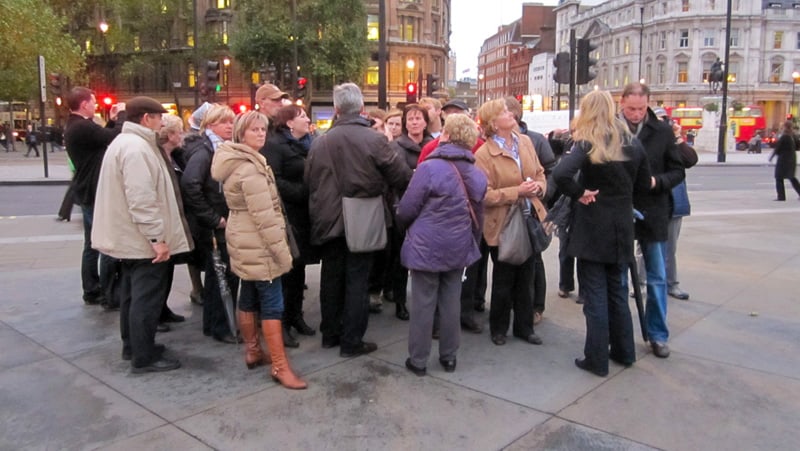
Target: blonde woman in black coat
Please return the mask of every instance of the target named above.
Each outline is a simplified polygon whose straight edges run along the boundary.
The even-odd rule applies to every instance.
[[[629,367],[635,360],[633,329],[624,278],[633,254],[634,227],[633,226],[633,194],[650,189],[650,174],[644,150],[639,142],[615,115],[615,106],[611,95],[605,91],[593,91],[583,98],[579,115],[573,122],[575,145],[554,170],[554,178],[560,190],[576,200],[573,221],[566,248],[568,255],[577,258],[577,269],[587,329],[583,359],[576,359],[575,364],[580,368],[600,376],[607,376],[610,359]],[[573,178],[579,170],[581,174],[576,182]]]

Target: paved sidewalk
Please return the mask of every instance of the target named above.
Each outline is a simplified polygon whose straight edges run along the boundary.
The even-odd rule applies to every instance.
[[[797,237],[800,202],[771,203],[772,187],[761,190],[692,193],[694,215],[684,221],[679,253],[682,287],[692,295],[689,302],[670,300],[671,358],[655,359],[636,333],[638,361],[629,370],[612,363],[610,376],[602,379],[575,368],[572,360],[582,354],[584,322],[579,304],[557,297],[557,242],[544,254],[548,275],[547,312],[537,330],[545,345],[532,346],[513,338],[502,348],[492,344],[487,334],[463,334],[456,372],[447,374],[438,366],[435,342],[426,377],[419,378],[405,370],[407,323],[395,319],[389,303],[381,315],[372,315],[366,337],[380,345],[376,353],[352,359],[340,358],[336,349],[321,349],[319,336],[300,338],[301,348],[288,351],[292,364],[309,382],[309,390],[292,392],[274,384],[264,368],[248,371],[242,361],[242,347],[217,343],[201,335],[201,308],[189,303],[187,270],[178,266],[169,305],[188,320],[156,338],[184,367],[164,374],[133,375],[120,357],[118,315],[82,305],[78,262],[83,239],[79,220],[61,224],[48,215],[0,219],[0,449],[160,449],[449,450],[748,449],[795,450],[800,439],[800,319],[800,241]],[[305,310],[309,324],[319,325],[319,266],[309,266]],[[488,312],[478,318],[487,328]]]

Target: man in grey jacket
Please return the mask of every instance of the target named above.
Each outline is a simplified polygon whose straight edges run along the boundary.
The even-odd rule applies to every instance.
[[[350,357],[368,353],[378,348],[375,344],[363,341],[368,321],[368,279],[373,257],[373,252],[350,252],[347,246],[341,205],[343,197],[375,197],[383,195],[390,187],[400,192],[404,191],[411,177],[411,169],[389,146],[386,137],[370,129],[370,122],[363,116],[364,110],[363,95],[356,84],[347,83],[334,87],[334,106],[337,117],[331,130],[313,142],[306,163],[304,179],[308,185],[312,244],[320,246],[322,259],[320,291],[322,347],[329,348],[340,345],[340,356]]]
[[[156,100],[146,97],[136,97],[127,103],[128,116],[120,134],[110,144],[104,156],[99,178],[91,240],[96,250],[122,261],[120,327],[123,344],[122,359],[131,361],[132,373],[169,371],[180,367],[180,361],[163,357],[164,348],[154,342],[158,319],[169,288],[166,284],[171,267],[169,260],[171,255],[190,251],[193,247],[186,223],[181,214],[181,203],[175,177],[166,155],[158,146],[156,133],[162,126],[162,114],[167,112]]]

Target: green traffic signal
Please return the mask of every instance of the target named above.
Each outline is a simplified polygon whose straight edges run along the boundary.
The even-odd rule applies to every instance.
[[[220,92],[221,90],[221,86],[220,84],[216,84],[215,88],[215,92]]]

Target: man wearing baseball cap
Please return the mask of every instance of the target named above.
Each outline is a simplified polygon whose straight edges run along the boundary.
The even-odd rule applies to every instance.
[[[259,106],[259,110],[269,118],[269,123],[268,134],[271,134],[274,130],[274,118],[278,109],[290,102],[289,96],[290,95],[280,90],[275,84],[266,83],[257,89],[255,97],[256,102]]]
[[[193,244],[183,217],[175,178],[166,155],[157,143],[157,133],[162,125],[162,114],[167,112],[159,102],[149,97],[135,97],[126,103],[127,117],[121,132],[110,144],[103,159],[96,196],[91,240],[94,249],[122,261],[120,321],[120,328],[123,345],[122,360],[131,360],[132,373],[169,371],[180,367],[180,361],[163,357],[164,347],[154,343],[157,324],[168,288],[166,284],[171,267],[169,263],[170,255],[191,251]]]

